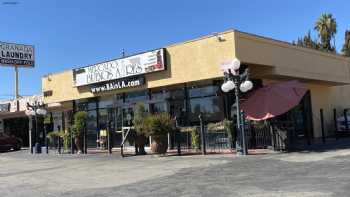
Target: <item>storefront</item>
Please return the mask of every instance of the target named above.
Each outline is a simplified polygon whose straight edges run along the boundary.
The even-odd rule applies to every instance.
[[[3,132],[21,139],[24,147],[29,147],[29,140],[31,134],[32,139],[32,143],[36,138],[36,134],[38,135],[38,139],[40,143],[44,144],[43,116],[37,116],[37,124],[34,118],[28,117],[25,113],[27,103],[42,102],[43,98],[42,96],[27,96],[18,99],[3,101],[0,102],[0,132]],[[36,132],[36,126],[38,127],[37,132]],[[30,130],[33,132],[30,134]]]
[[[328,112],[326,118],[327,129],[331,130],[332,112],[332,107],[342,107],[350,104],[347,100],[341,106],[337,105],[339,89],[350,83],[350,75],[348,71],[350,64],[349,60],[340,56],[299,47],[283,42],[257,36],[233,30],[204,37],[126,57],[108,61],[44,76],[42,80],[44,100],[50,110],[56,113],[62,113],[60,126],[65,130],[71,126],[72,115],[77,111],[87,111],[89,116],[87,137],[89,147],[96,147],[100,132],[110,124],[113,131],[113,144],[118,145],[122,141],[121,131],[123,127],[132,126],[133,108],[136,103],[141,102],[145,104],[147,110],[152,113],[161,112],[167,112],[173,117],[177,119],[179,125],[199,125],[198,113],[203,113],[206,122],[217,122],[231,116],[230,106],[235,102],[232,94],[225,94],[221,91],[220,87],[223,82],[223,74],[218,67],[224,62],[236,58],[240,59],[244,68],[249,68],[251,78],[256,89],[272,82],[291,80],[300,80],[309,90],[308,98],[304,99],[298,110],[294,114],[304,127],[309,137],[320,137],[319,110],[321,108]]]

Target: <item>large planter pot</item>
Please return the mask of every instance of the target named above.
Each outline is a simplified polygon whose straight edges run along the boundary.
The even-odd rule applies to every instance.
[[[75,137],[75,144],[77,148],[78,152],[76,153],[80,154],[82,151],[83,147],[82,138],[80,137]]]
[[[168,144],[166,138],[158,138],[157,140],[157,138],[153,140],[151,145],[151,149],[153,153],[161,154],[165,154],[166,153],[168,148]]]
[[[145,145],[147,141],[147,138],[143,135],[136,135],[135,144],[138,150],[137,149],[137,154],[144,155],[146,154],[145,149]]]

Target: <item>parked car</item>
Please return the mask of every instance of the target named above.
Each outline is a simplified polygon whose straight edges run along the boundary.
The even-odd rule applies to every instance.
[[[346,128],[346,122],[344,116],[340,116],[342,117],[337,118],[337,127],[339,132],[349,132],[350,134],[350,116],[347,116],[348,130]]]
[[[10,136],[2,132],[0,132],[0,150],[4,151],[8,151],[12,149],[15,150],[20,150],[22,146],[22,141],[21,139],[14,136]]]

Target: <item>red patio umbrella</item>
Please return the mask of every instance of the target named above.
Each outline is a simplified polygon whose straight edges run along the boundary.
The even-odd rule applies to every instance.
[[[299,81],[294,80],[280,83],[270,84],[264,87],[257,90],[251,94],[249,98],[242,103],[242,109],[245,113],[247,119],[252,120],[263,120],[271,118],[282,114],[288,111],[298,104],[306,93],[308,89],[302,85]]]

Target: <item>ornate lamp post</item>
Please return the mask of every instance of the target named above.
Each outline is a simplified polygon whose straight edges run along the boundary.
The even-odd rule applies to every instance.
[[[44,104],[36,101],[32,104],[27,103],[27,110],[25,111],[26,115],[30,117],[34,116],[35,120],[35,153],[37,154],[41,153],[41,147],[39,143],[38,132],[38,125],[37,116],[40,115],[46,115],[47,111],[44,108]],[[30,148],[32,149],[32,143],[31,145],[30,143]],[[33,152],[31,149],[31,153],[33,153]],[[46,133],[45,134],[46,136]],[[46,142],[47,144],[47,141]]]
[[[237,113],[237,120],[236,118],[237,126],[236,151],[237,155],[246,155],[248,154],[246,141],[245,136],[244,127],[244,123],[240,107],[239,97],[241,92],[246,92],[252,89],[253,83],[249,80],[249,76],[248,69],[245,69],[243,74],[239,74],[240,62],[238,59],[234,59],[234,60],[222,66],[222,70],[224,71],[224,82],[221,87],[222,91],[226,93],[230,92],[230,91],[234,90],[235,94],[235,98]]]

